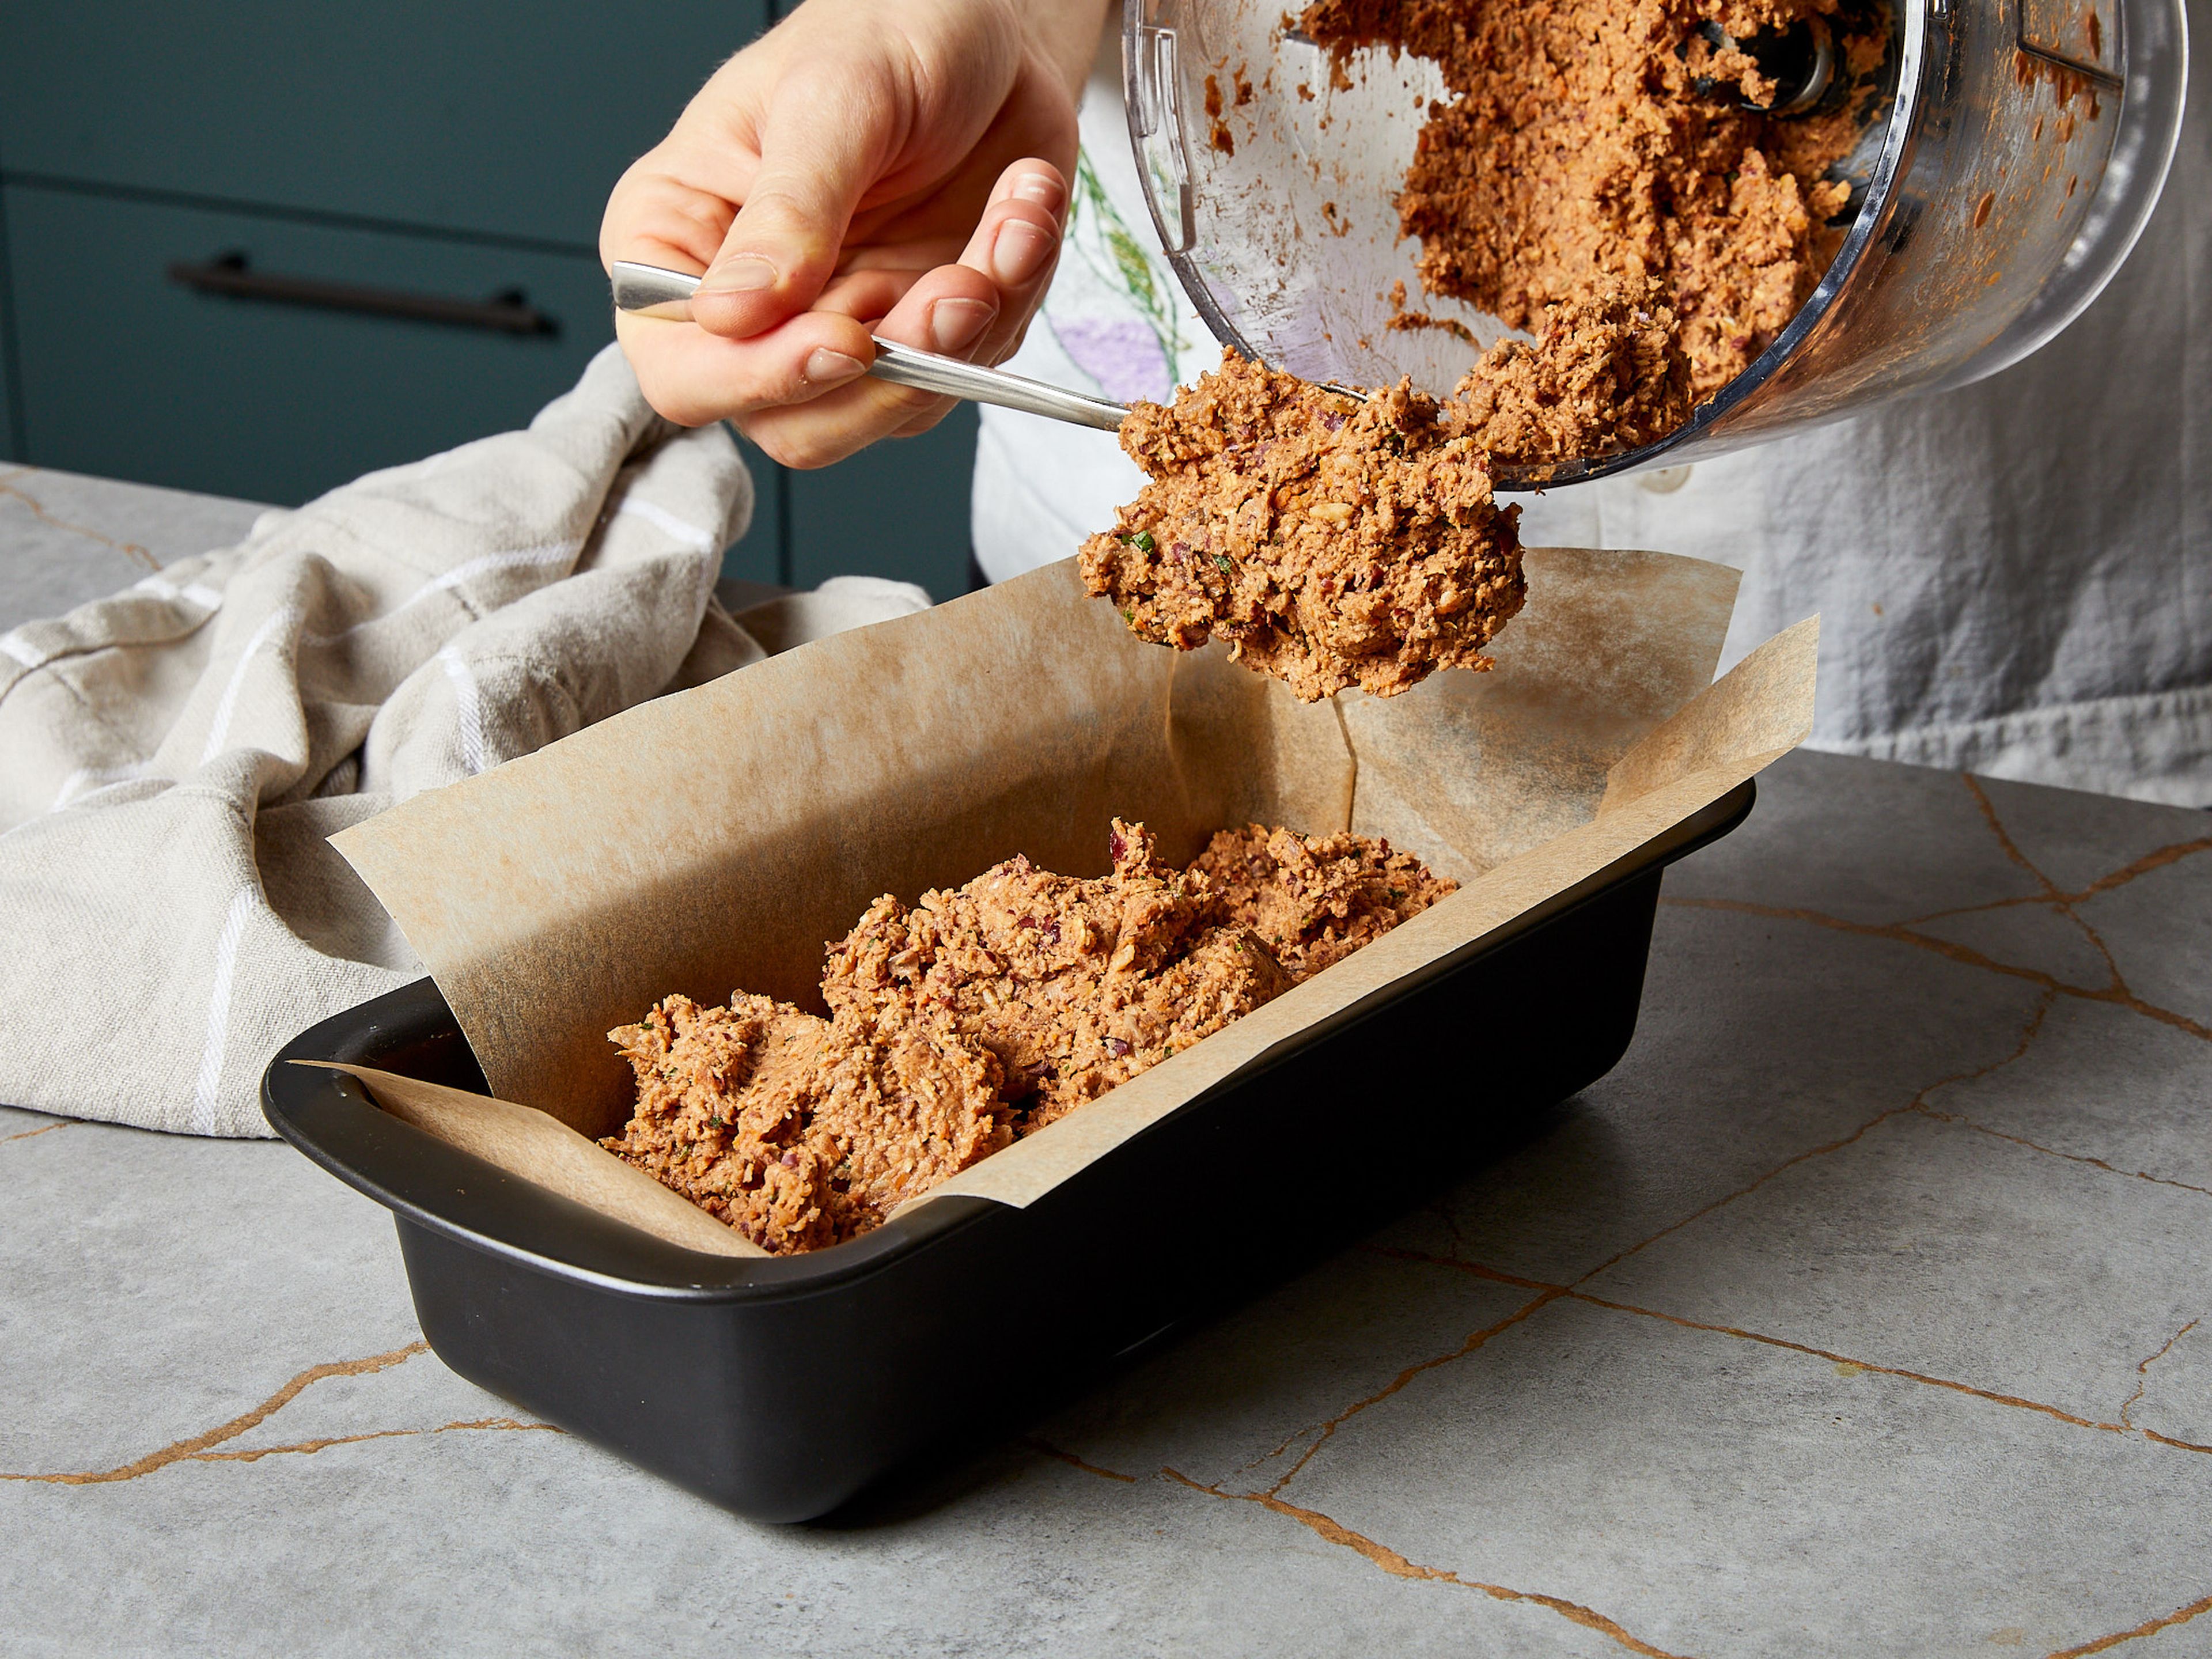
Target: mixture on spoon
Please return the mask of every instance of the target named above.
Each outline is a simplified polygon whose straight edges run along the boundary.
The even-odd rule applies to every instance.
[[[1079,566],[1090,592],[1110,599],[1139,638],[1189,650],[1218,635],[1231,641],[1232,658],[1285,680],[1301,700],[1316,701],[1352,685],[1386,696],[1407,689],[1439,667],[1488,668],[1480,649],[1523,602],[1516,508],[1498,508],[1476,440],[1454,432],[1437,401],[1401,385],[1360,403],[1224,352],[1222,366],[1178,392],[1172,405],[1138,404],[1122,424],[1121,444],[1153,480],[1116,517],[1115,527],[1084,543]]]
[[[1121,445],[1152,478],[1109,531],[1085,542],[1079,566],[1090,592],[1110,599],[1139,638],[1188,650],[1220,636],[1237,660],[1280,678],[1307,702],[1354,686],[1379,696],[1401,693],[1442,667],[1489,668],[1481,649],[1523,602],[1516,507],[1499,508],[1492,495],[1491,457],[1502,452],[1553,459],[1589,454],[1597,442],[1645,441],[1675,425],[1689,409],[1688,371],[1673,336],[1673,316],[1650,283],[1611,285],[1594,297],[1555,307],[1535,343],[1501,342],[1443,403],[1401,385],[1359,402],[1228,353],[1170,405],[1137,404],[1121,427]]]

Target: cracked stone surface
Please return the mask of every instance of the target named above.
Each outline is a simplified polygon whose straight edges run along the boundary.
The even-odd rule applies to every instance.
[[[265,507],[257,504],[0,462],[0,634],[27,620],[59,616],[75,605],[123,590],[175,560],[242,541]]]
[[[185,1140],[0,1109],[0,1642],[9,1655],[939,1653],[1891,1656],[2212,1655],[2212,820],[2203,814],[1804,753],[1767,773],[1750,823],[1668,876],[1637,1040],[1616,1071],[1361,1246],[1178,1340],[1046,1419],[832,1525],[775,1528],[736,1520],[459,1381],[421,1345],[389,1218],[280,1144]],[[0,477],[0,592],[90,597],[167,558],[236,538],[254,510],[21,471]],[[64,591],[54,538],[74,536],[89,589]]]

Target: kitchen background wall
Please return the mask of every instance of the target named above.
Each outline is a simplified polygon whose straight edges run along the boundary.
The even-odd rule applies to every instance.
[[[21,462],[292,505],[365,471],[526,422],[613,334],[595,238],[605,195],[625,165],[659,138],[711,70],[797,0],[556,0],[526,8],[482,0],[389,0],[359,7],[300,6],[295,0],[77,0],[75,4],[9,7],[0,27],[0,456]],[[819,472],[787,472],[747,446],[761,506],[728,574],[807,586],[843,571],[900,576],[945,598],[966,589],[975,411],[966,406],[926,438],[885,443]],[[337,283],[456,305],[448,321],[379,313],[311,285]]]

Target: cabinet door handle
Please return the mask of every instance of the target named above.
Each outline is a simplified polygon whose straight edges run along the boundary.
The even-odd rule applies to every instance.
[[[326,309],[412,319],[520,335],[556,335],[558,321],[530,304],[521,289],[509,289],[482,301],[253,270],[243,252],[230,252],[203,263],[174,262],[167,268],[170,280],[200,292]]]

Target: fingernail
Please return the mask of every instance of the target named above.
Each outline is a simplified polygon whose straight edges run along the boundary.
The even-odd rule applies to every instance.
[[[957,353],[969,345],[997,314],[997,307],[983,301],[969,298],[948,298],[937,301],[931,308],[928,328],[935,350],[944,354]]]
[[[809,356],[805,366],[805,378],[810,386],[822,386],[844,381],[865,372],[865,365],[853,356],[826,348],[817,348]]]
[[[1018,179],[1011,193],[1013,198],[1039,205],[1055,214],[1059,210],[1064,192],[1060,182],[1050,175],[1040,173],[1030,173]]]
[[[1054,240],[1025,221],[1010,220],[1000,228],[993,245],[992,264],[994,278],[1003,285],[1018,285],[1028,282],[1041,271],[1057,247]]]
[[[700,293],[755,293],[769,289],[775,284],[778,274],[773,263],[757,255],[742,255],[709,270],[701,283]]]

